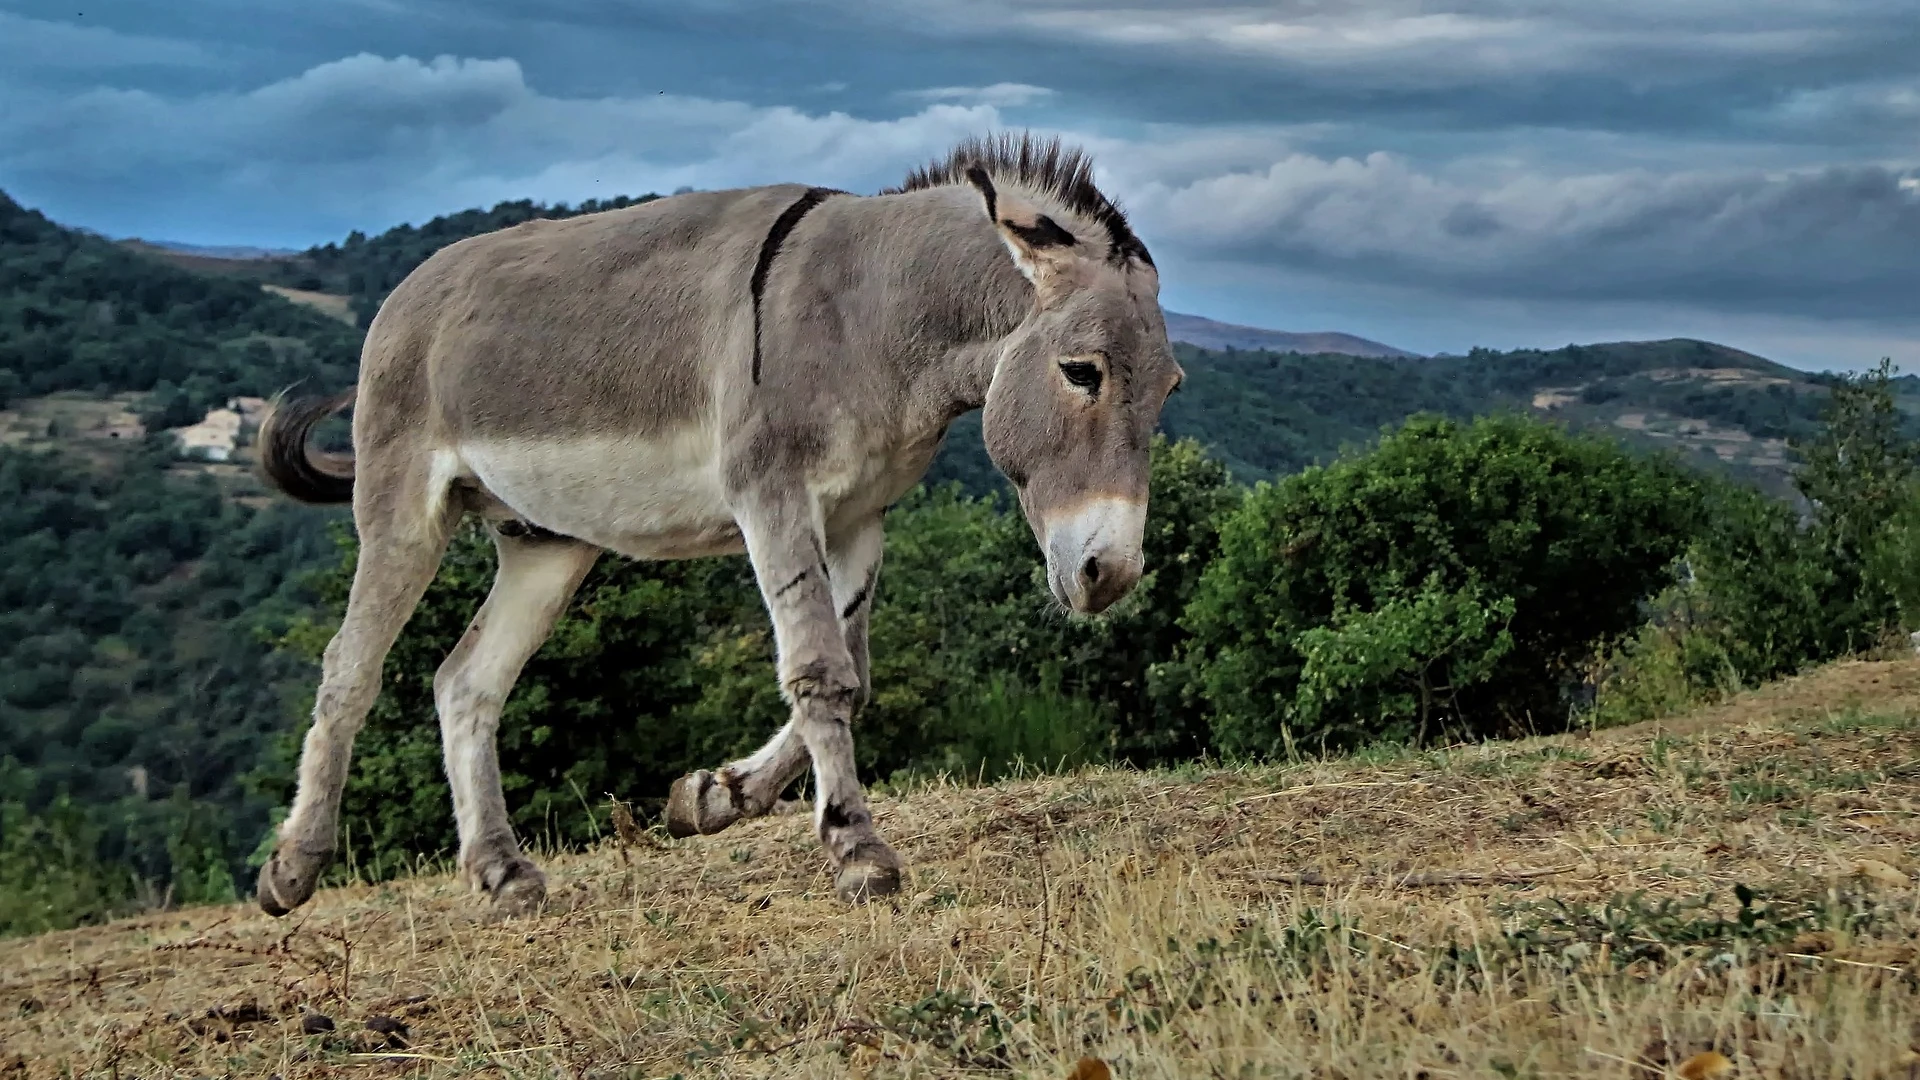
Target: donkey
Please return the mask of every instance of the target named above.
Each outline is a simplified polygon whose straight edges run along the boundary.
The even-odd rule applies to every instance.
[[[814,827],[834,869],[837,895],[851,903],[898,891],[904,863],[877,831],[855,771],[851,721],[868,696],[868,618],[881,559],[883,512],[921,478],[955,417],[984,406],[984,439],[1044,552],[1051,594],[1073,613],[1100,613],[1141,578],[1151,433],[1182,374],[1169,349],[1152,257],[1093,179],[1090,158],[1053,140],[1007,135],[968,142],[874,197],[794,184],[694,193],[565,220],[536,220],[445,247],[393,290],[368,329],[356,389],[332,398],[279,401],[258,434],[263,475],[289,498],[351,505],[361,545],[345,615],[327,649],[292,806],[257,884],[261,908],[281,916],[310,898],[333,851],[350,746],[378,692],[382,662],[432,578],[461,515],[479,514],[498,548],[492,591],[433,680],[465,878],[504,917],[538,910],[546,879],[514,838],[502,792],[494,736],[505,698],[602,550],[649,560],[746,552],[771,617],[788,723],[751,757],[676,780],[664,816],[673,835],[711,834],[768,810],[811,761],[815,776]],[[315,424],[352,406],[352,455],[320,453],[308,444]]]

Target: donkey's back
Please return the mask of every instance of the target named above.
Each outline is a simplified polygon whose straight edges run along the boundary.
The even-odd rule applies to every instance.
[[[369,328],[354,405],[355,500],[392,500],[433,521],[448,511],[472,511],[637,557],[680,557],[738,552],[742,542],[724,491],[726,395],[745,383],[755,329],[747,285],[772,223],[809,188],[785,185],[684,195],[571,219],[537,220],[458,242],[431,256],[394,290]],[[287,417],[271,433],[291,450],[311,424]]]
[[[559,430],[591,436],[633,436],[671,430],[703,414],[716,379],[726,373],[714,358],[745,358],[752,330],[744,286],[771,222],[806,189],[795,184],[728,191],[690,193],[575,218],[536,220],[453,244],[429,258],[395,289],[368,330],[358,411],[379,410],[380,398],[426,394],[434,404],[431,421],[444,436],[459,440],[550,438]]]

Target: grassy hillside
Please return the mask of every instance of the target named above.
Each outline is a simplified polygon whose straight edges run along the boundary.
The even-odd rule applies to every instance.
[[[555,860],[552,910],[536,919],[493,925],[474,921],[478,905],[443,874],[327,891],[293,920],[271,920],[246,906],[200,908],[0,944],[0,1069],[27,1075],[277,1075],[293,1080],[383,1065],[419,1076],[821,1077],[1104,1076],[1090,1056],[1121,1077],[1716,1076],[1720,1054],[1739,1076],[1909,1076],[1920,1057],[1920,984],[1914,979],[1920,904],[1920,660],[1839,664],[1660,726],[1265,768],[1093,772],[969,789],[933,784],[878,797],[875,816],[910,861],[912,880],[900,900],[852,910],[837,905],[803,813],[789,813],[690,841],[637,832]]]

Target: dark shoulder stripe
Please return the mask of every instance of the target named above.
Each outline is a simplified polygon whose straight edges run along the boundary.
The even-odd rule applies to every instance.
[[[752,382],[756,385],[760,382],[762,359],[762,299],[771,266],[785,240],[806,214],[831,196],[845,193],[834,189],[814,187],[808,189],[775,220],[762,244],[750,281],[750,290],[753,318]]]

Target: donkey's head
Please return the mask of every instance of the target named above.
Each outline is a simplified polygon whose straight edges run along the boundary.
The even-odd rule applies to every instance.
[[[1148,498],[1149,448],[1164,403],[1183,377],[1170,348],[1158,297],[1158,276],[1144,247],[1105,197],[1054,189],[1059,205],[1051,214],[1009,182],[997,185],[986,167],[975,163],[964,170],[1019,269],[1033,285],[1036,303],[1028,316],[1006,340],[985,398],[984,443],[995,465],[1015,484],[1023,511],[1047,558],[1049,583],[1055,598],[1078,613],[1100,613],[1126,594],[1144,572],[1143,537]],[[1084,159],[1075,156],[1075,170],[1091,192]]]

